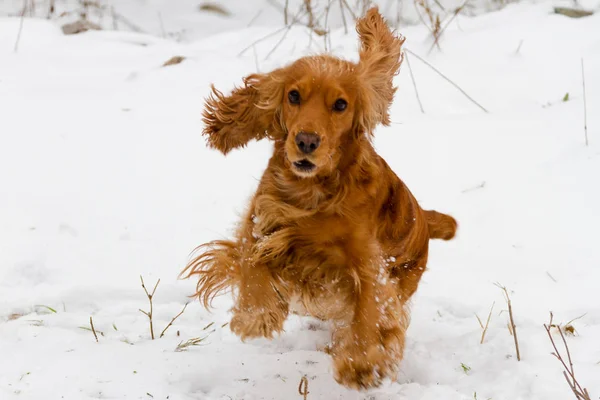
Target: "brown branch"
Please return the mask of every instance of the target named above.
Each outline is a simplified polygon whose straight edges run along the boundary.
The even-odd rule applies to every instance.
[[[405,47],[404,51],[410,53],[433,70],[435,72],[452,85],[458,90],[473,103],[486,113],[489,111],[480,104],[476,101],[470,96],[461,88],[455,83],[443,74],[442,72],[435,68],[435,67],[412,51]]]
[[[93,320],[91,316],[90,317],[90,323],[91,329],[94,335],[95,339],[97,343],[99,342],[97,334],[95,328],[93,324]]]
[[[575,376],[571,355],[564,335],[560,326],[554,325],[553,322],[553,313],[550,311],[550,320],[549,324],[543,324],[554,349],[554,353],[550,353],[553,355],[560,361],[564,368],[563,374],[568,384],[575,396],[577,400],[592,400],[586,388],[582,388]],[[551,327],[557,327],[567,354],[569,365],[568,367],[563,357],[559,351],[553,338],[551,332]]]
[[[141,310],[138,310],[145,314],[149,318],[150,330],[152,340],[154,340],[155,339],[153,327],[153,302],[152,300],[158,285],[159,285],[160,281],[160,279],[158,279],[152,292],[153,293],[149,293],[144,283],[143,277],[141,276],[140,275],[141,285],[145,292],[150,304],[150,311],[148,312]]]
[[[510,323],[510,329],[512,332],[515,344],[517,359],[519,361],[521,360],[520,356],[520,352],[517,334],[516,326],[514,322],[514,318],[512,308],[512,304],[506,287],[502,286],[498,283],[495,285],[500,288],[504,293],[508,308]]]
[[[186,303],[180,313],[175,316],[164,329],[161,333],[160,336],[161,339],[170,326],[174,323],[177,318],[183,314],[189,303]]]
[[[298,389],[299,394],[304,397],[302,398],[305,400],[307,400],[308,397],[307,397],[310,392],[308,390],[308,380],[305,374],[301,379],[300,382]]]

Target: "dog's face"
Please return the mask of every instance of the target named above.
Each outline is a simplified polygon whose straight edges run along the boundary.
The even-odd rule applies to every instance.
[[[393,34],[375,7],[357,22],[357,31],[360,39],[359,62],[354,63],[327,55],[305,57],[288,66],[266,73],[249,75],[244,80],[244,86],[235,88],[228,97],[213,87],[203,113],[208,144],[226,154],[234,148],[243,147],[251,140],[272,139],[282,146],[285,153],[285,164],[299,177],[325,176],[334,172],[339,165],[352,160],[351,141],[364,135],[371,137],[377,125],[390,123],[388,110],[394,95],[393,77],[398,71],[402,60],[401,47],[404,39]]]
[[[285,153],[291,169],[299,177],[310,177],[319,174],[327,174],[334,170],[344,150],[343,146],[352,136],[357,105],[357,84],[350,73],[354,67],[352,63],[324,56],[302,58],[286,69],[281,114],[281,123],[286,134],[285,145]]]

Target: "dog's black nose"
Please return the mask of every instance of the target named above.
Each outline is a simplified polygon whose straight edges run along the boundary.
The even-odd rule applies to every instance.
[[[309,154],[313,152],[319,147],[320,143],[320,138],[317,134],[313,133],[309,133],[302,131],[296,135],[295,141],[300,151],[306,154]]]

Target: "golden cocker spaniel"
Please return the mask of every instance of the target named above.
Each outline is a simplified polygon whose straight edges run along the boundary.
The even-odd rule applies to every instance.
[[[404,340],[409,318],[407,303],[416,290],[427,263],[429,239],[449,239],[455,235],[457,224],[451,216],[421,208],[409,190],[373,148],[371,140],[377,124],[389,125],[388,110],[396,90],[392,83],[403,59],[401,49],[404,39],[394,36],[376,7],[356,22],[360,41],[360,60],[356,63],[325,55],[303,57],[290,65],[265,74],[252,74],[228,96],[213,88],[203,114],[208,145],[225,153],[245,145],[251,140],[272,139],[274,152],[233,240],[214,241],[200,246],[181,275],[199,278],[196,294],[208,308],[213,297],[230,288],[236,294],[230,329],[241,338],[268,337],[283,330],[283,324],[292,308],[333,323],[333,335],[330,349],[337,382],[356,389],[378,386],[384,378],[394,378],[403,355]]]

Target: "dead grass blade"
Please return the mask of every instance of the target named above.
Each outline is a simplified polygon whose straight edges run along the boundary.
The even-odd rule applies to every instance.
[[[175,350],[175,352],[180,352],[187,351],[189,347],[195,346],[199,346],[209,335],[206,335],[208,336],[192,338],[184,342],[182,341],[178,344]]]

